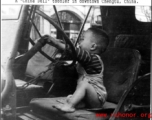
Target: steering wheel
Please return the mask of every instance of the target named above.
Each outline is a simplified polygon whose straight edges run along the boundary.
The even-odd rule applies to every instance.
[[[70,46],[72,52],[71,56],[72,55],[73,60],[71,64],[67,66],[71,66],[75,64],[76,62],[76,53],[74,45],[72,43],[65,33],[52,19],[47,15],[41,11],[40,10],[36,10],[36,13],[43,17],[44,18],[51,24],[60,32],[61,32],[66,43],[67,44]]]

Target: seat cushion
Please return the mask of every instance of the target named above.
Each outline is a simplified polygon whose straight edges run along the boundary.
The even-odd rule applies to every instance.
[[[56,98],[43,98],[39,99],[39,98],[32,99],[31,103],[30,101],[30,105],[31,107],[33,112],[44,116],[52,120],[104,120],[108,118],[109,118],[110,113],[115,109],[117,105],[113,103],[107,102],[104,104],[103,108],[99,109],[79,109],[72,113],[63,113],[59,112],[56,108],[53,107],[53,105],[62,104],[64,103],[66,98],[64,97],[60,97]],[[99,113],[101,114],[103,110],[105,110],[104,113],[105,111],[104,117],[97,117],[97,113]]]

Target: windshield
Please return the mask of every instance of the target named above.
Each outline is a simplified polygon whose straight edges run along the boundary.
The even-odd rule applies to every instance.
[[[2,20],[11,20],[18,19],[20,14],[21,6],[22,5],[2,5],[1,8],[2,6],[1,10]]]
[[[143,22],[152,22],[151,15],[151,6],[136,6],[136,12],[135,10],[136,19]]]

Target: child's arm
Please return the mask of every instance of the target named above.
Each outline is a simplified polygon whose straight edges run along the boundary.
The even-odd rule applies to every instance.
[[[75,48],[76,52],[76,54],[78,62],[85,64],[86,64],[91,61],[91,57],[90,53],[80,48]],[[42,39],[47,39],[48,40],[48,44],[49,43],[53,46],[60,50],[64,51],[66,48],[64,43],[61,42],[61,40],[53,38],[53,37],[46,35],[42,37],[44,38]],[[67,48],[68,46],[67,51],[68,49],[70,54],[70,51],[71,53],[70,48],[68,45]]]
[[[62,40],[56,39],[48,35],[46,35],[42,37],[44,38],[42,39],[47,39],[49,44],[50,44],[60,50],[63,51],[65,50],[65,44],[60,41]]]

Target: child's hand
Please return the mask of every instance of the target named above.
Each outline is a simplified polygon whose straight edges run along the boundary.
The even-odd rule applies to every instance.
[[[44,35],[43,37],[42,35],[42,39],[46,39],[48,43],[54,46],[56,42],[55,38],[52,37],[48,35]]]
[[[47,43],[55,47],[60,50],[65,50],[65,44],[62,42],[60,41],[62,40],[56,39],[48,35],[45,35],[41,38],[44,39],[48,42]]]

